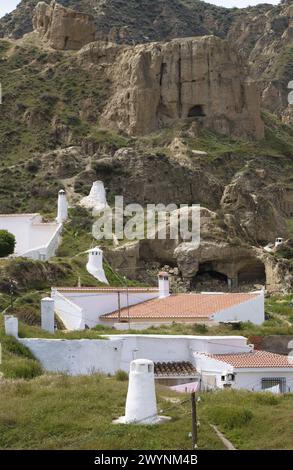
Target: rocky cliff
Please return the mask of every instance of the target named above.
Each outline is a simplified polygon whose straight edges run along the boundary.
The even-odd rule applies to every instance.
[[[63,7],[53,1],[50,5],[44,2],[39,2],[34,10],[33,23],[34,29],[45,42],[51,47],[55,49],[64,50],[70,49],[74,50],[78,50],[83,46],[95,40],[96,32],[96,28],[94,20],[92,16],[69,9]]]
[[[222,134],[238,137],[261,139],[264,135],[264,129],[260,114],[260,101],[256,84],[246,79],[247,71],[244,64],[227,42],[213,36],[205,36],[200,38],[177,39],[166,43],[154,43],[132,47],[116,47],[112,45],[97,43],[86,46],[80,53],[81,58],[102,66],[111,84],[111,95],[101,117],[101,124],[134,135],[145,134],[172,124],[179,120],[186,120],[194,124],[194,128],[208,128]]]

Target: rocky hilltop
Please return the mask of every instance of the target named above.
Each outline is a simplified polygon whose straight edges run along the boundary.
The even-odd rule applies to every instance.
[[[227,39],[249,62],[251,69],[251,76],[258,80],[263,93],[263,103],[266,108],[281,115],[286,122],[292,122],[292,112],[288,105],[288,83],[292,78],[293,51],[292,47],[293,15],[293,6],[291,0],[283,0],[279,6],[273,6],[266,4],[244,9],[228,9],[219,7],[197,0],[129,0],[125,3],[118,0],[60,0],[59,4],[76,11],[92,15],[94,19],[96,39],[130,45],[156,41],[163,41],[181,37],[212,35]],[[0,20],[0,36],[18,38],[33,30],[33,16],[38,0],[22,0],[16,10]],[[92,25],[87,33],[82,27],[83,40],[92,37]],[[66,37],[64,31],[64,37],[58,44],[58,49]],[[74,48],[79,44],[78,36]]]
[[[34,30],[37,31],[41,39],[47,43],[51,48],[62,50],[78,50],[83,46],[95,40],[96,36],[96,29],[93,16],[62,7],[62,6],[53,2],[49,5],[44,2],[39,2],[34,10],[33,23]]]
[[[88,194],[93,181],[102,180],[107,188],[109,203],[113,203],[114,195],[123,195],[126,203],[202,204],[202,243],[200,249],[184,244],[183,239],[171,244],[146,241],[114,248],[108,245],[108,257],[118,270],[127,267],[126,274],[135,277],[142,266],[156,263],[178,268],[179,274],[193,287],[210,276],[220,281],[225,278],[254,284],[267,282],[271,290],[290,290],[292,283],[292,245],[293,189],[292,170],[293,136],[290,117],[292,109],[286,100],[291,67],[292,5],[285,1],[277,8],[266,5],[244,10],[226,10],[193,0],[106,2],[85,0],[78,2],[36,2],[28,0],[21,2],[15,12],[1,20],[0,69],[3,94],[0,119],[0,212],[41,212],[50,220],[58,188],[65,187],[72,207],[72,218],[59,256],[69,256],[72,249],[82,252],[92,241],[90,233],[90,214],[78,211],[79,200]],[[263,248],[277,236],[288,240],[280,250],[268,253]]]

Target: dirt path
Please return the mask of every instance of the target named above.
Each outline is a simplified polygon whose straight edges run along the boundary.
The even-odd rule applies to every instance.
[[[236,449],[232,443],[221,433],[215,425],[209,424],[216,433],[219,438],[223,443],[227,450],[236,450]]]

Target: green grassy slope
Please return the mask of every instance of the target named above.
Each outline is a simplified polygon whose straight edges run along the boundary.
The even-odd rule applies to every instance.
[[[157,387],[158,406],[159,412],[172,417],[171,421],[158,426],[113,425],[112,420],[124,414],[125,401],[127,390],[127,382],[122,382],[116,379],[97,375],[86,377],[50,376],[46,375],[28,382],[24,381],[7,382],[0,384],[1,397],[0,408],[0,448],[5,449],[142,449],[190,449],[191,411],[189,397],[184,394],[176,394],[163,387]],[[200,422],[198,443],[200,449],[223,449],[223,445],[209,425],[214,423],[238,449],[293,449],[293,395],[277,397],[266,394],[230,391],[201,394],[201,401],[198,406],[198,418]],[[166,397],[172,397],[175,402],[170,402]]]

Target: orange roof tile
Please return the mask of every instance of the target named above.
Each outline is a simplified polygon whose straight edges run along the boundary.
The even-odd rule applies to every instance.
[[[155,318],[162,319],[191,318],[208,318],[213,314],[254,298],[259,294],[234,293],[224,294],[177,294],[164,298],[158,298],[151,300],[129,307],[129,319],[151,319]],[[101,316],[106,320],[118,319],[118,311]],[[120,314],[120,320],[128,320],[128,308],[122,308]]]
[[[281,355],[264,351],[257,350],[249,353],[227,354],[223,354],[207,355],[212,358],[229,364],[237,368],[293,368],[293,361],[290,361],[288,356]]]

